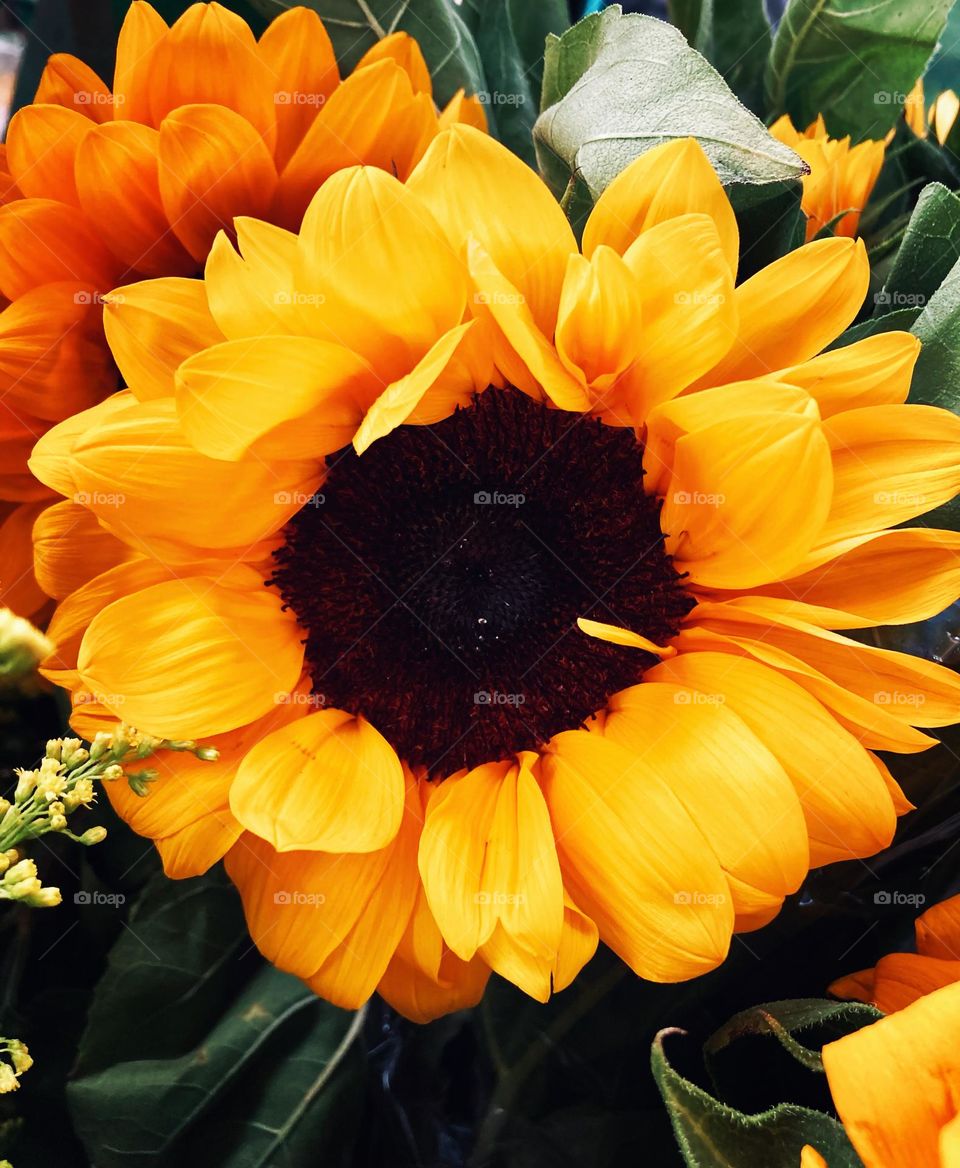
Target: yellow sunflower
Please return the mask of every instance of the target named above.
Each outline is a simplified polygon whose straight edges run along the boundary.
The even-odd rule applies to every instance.
[[[491,968],[541,1000],[570,982],[602,939],[645,979],[688,979],[722,962],[734,932],[767,923],[813,864],[871,854],[887,845],[907,802],[875,750],[921,751],[935,741],[917,728],[956,721],[960,681],[935,664],[865,646],[831,630],[918,620],[941,610],[960,592],[960,535],[923,528],[887,529],[952,497],[960,486],[960,420],[942,410],[904,404],[919,343],[893,332],[822,354],[858,311],[869,277],[862,244],[838,238],[808,244],[735,288],[738,229],[721,183],[694,141],[663,145],[632,164],[597,201],[579,250],[562,211],[533,171],[485,135],[461,126],[439,134],[405,184],[370,167],[338,173],[312,199],[298,236],[254,220],[237,220],[238,249],[219,236],[200,282],[156,280],[108,296],[107,333],[130,389],[54,429],[38,444],[31,466],[88,538],[37,542],[38,570],[66,597],[52,621],[47,675],[71,689],[80,731],[119,716],[152,734],[198,737],[221,747],[215,765],[175,756],[147,799],[109,788],[121,815],[157,842],[171,876],[200,872],[225,854],[256,942],[267,956],[343,1006],[356,1006],[377,988],[402,1012],[421,1019],[476,1000]]]
[[[886,144],[884,140],[867,140],[851,147],[851,138],[834,139],[829,136],[821,115],[802,132],[795,128],[789,115],[784,115],[770,127],[771,134],[799,154],[810,168],[810,172],[802,181],[802,210],[807,219],[806,236],[808,241],[830,224],[833,235],[856,237],[861,217],[883,166]]]
[[[218,3],[194,3],[170,28],[149,3],[133,0],[120,33],[112,91],[81,60],[59,53],[50,58],[33,103],[13,116],[0,162],[0,417],[0,601],[25,614],[37,613],[47,599],[30,569],[30,530],[53,496],[25,472],[29,448],[50,426],[96,403],[117,388],[117,376],[102,332],[100,294],[142,277],[198,275],[219,229],[232,230],[234,216],[248,214],[296,230],[310,197],[333,172],[358,163],[383,167],[404,179],[441,126],[462,120],[484,126],[483,106],[459,92],[441,114],[434,105],[430,75],[416,41],[401,32],[387,36],[342,81],[328,34],[316,13],[304,7],[286,10],[257,41],[245,21]]]

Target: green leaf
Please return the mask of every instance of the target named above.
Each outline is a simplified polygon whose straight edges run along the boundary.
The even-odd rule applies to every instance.
[[[789,0],[773,41],[766,74],[766,91],[773,116],[788,112],[799,129],[806,126],[821,112],[833,137],[852,135],[855,140],[883,137],[901,115],[904,100],[932,54],[944,25],[953,0],[926,0],[922,3],[905,3],[901,0],[876,0],[868,5],[859,0]]]
[[[756,1115],[747,1115],[720,1102],[680,1075],[670,1066],[663,1048],[664,1038],[683,1031],[663,1030],[654,1040],[651,1055],[651,1068],[667,1108],[686,1165],[691,1168],[798,1168],[803,1147],[808,1144],[817,1149],[832,1168],[863,1168],[840,1123],[823,1113],[796,1105],[782,1104]]]
[[[704,1047],[708,1060],[737,1039],[745,1036],[772,1035],[801,1064],[811,1070],[823,1072],[820,1050],[809,1047],[797,1040],[795,1034],[816,1029],[821,1040],[828,1033],[827,1042],[874,1022],[883,1015],[874,1007],[857,1002],[839,1002],[823,999],[793,999],[759,1005],[737,1014],[712,1035]]]
[[[482,61],[488,88],[481,94],[491,129],[504,144],[531,165],[536,166],[532,134],[537,108],[529,74],[523,62],[513,23],[510,0],[485,0],[483,11],[474,28],[476,44]]]
[[[759,114],[763,112],[763,73],[772,42],[772,33],[762,0],[703,0],[696,31],[691,42],[721,74],[734,93],[749,108]]]
[[[890,273],[882,291],[877,294],[874,315],[881,315],[901,307],[923,307],[939,287],[960,256],[960,198],[939,183],[931,183],[922,190]]]
[[[253,0],[257,8],[272,18],[289,8],[302,4],[316,11],[322,18],[329,34],[342,72],[351,70],[363,54],[383,37],[397,31],[404,31],[417,38],[432,76],[435,100],[441,105],[446,103],[458,89],[465,88],[468,93],[484,93],[487,86],[477,47],[465,22],[455,6],[447,0]]]
[[[952,267],[938,290],[934,293],[910,330],[922,341],[922,347],[914,372],[909,401],[940,406],[960,413],[960,261]]]
[[[802,184],[798,181],[758,185],[730,184],[727,188],[727,193],[736,216],[740,235],[740,262],[738,278],[742,281],[804,243],[806,221],[801,209]]]
[[[773,138],[759,120],[739,103],[715,69],[685,42],[678,30],[652,17],[622,13],[617,4],[580,22],[562,37],[548,42],[544,82],[544,100],[548,105],[535,124],[534,134],[541,171],[559,198],[573,175],[581,177],[595,198],[633,160],[651,148],[677,138],[696,137],[724,182],[765,183],[797,179],[806,168],[794,152]]]
[[[211,1164],[211,1148],[215,1148],[217,1168],[290,1168],[307,1162],[347,1163],[362,1084],[363,1062],[358,1040],[363,1019],[322,1002],[300,981],[269,966],[252,953],[235,892],[220,874],[174,883],[161,876],[151,883],[110,955],[107,969],[96,992],[68,1096],[76,1130],[97,1168],[198,1168]]]
[[[918,308],[902,308],[882,316],[872,317],[849,327],[845,332],[827,347],[829,351],[840,348],[872,336],[892,331],[910,331],[922,311]]]

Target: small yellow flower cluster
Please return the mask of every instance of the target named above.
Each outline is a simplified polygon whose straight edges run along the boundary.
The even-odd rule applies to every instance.
[[[52,832],[60,833],[85,846],[99,843],[106,837],[106,829],[96,825],[78,835],[69,830],[68,817],[80,807],[90,806],[96,798],[94,780],[114,781],[125,777],[137,794],[147,794],[147,784],[157,775],[151,768],[127,773],[123,763],[145,759],[160,749],[189,752],[204,760],[216,759],[217,751],[189,741],[159,739],[120,725],[114,733],[99,732],[88,749],[76,738],[52,739],[47,744],[44,757],[35,769],[17,769],[18,781],[12,800],[0,799],[0,900],[15,900],[33,907],[48,907],[60,903],[60,890],[41,886],[34,861],[23,858],[17,848],[23,843]]]
[[[0,1060],[0,1094],[9,1093],[19,1088],[19,1077],[33,1065],[33,1061],[25,1044],[19,1040],[0,1037],[0,1054],[6,1055],[9,1062]]]
[[[52,646],[48,639],[28,621],[16,615],[9,608],[0,608],[0,681],[13,681],[32,671],[40,660],[51,652]]]

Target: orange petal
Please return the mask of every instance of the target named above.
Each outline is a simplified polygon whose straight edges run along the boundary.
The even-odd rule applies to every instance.
[[[53,197],[60,201],[79,205],[75,176],[75,161],[80,144],[93,127],[93,123],[79,111],[58,105],[39,105],[33,104],[18,111],[11,120],[7,133],[7,159],[11,175],[24,196]]]
[[[115,112],[114,100],[109,90],[98,76],[84,62],[69,54],[55,53],[49,58],[42,75],[34,100],[34,104],[55,104],[79,112],[92,121],[98,123],[112,120]]]
[[[273,76],[260,54],[251,30],[243,19],[219,3],[192,4],[164,36],[153,44],[149,58],[150,111],[152,123],[160,128],[171,113],[195,104],[208,104],[221,110],[225,121],[234,121],[228,115],[234,113],[252,128],[244,140],[262,137],[271,156],[276,139],[276,113]]]
[[[115,282],[119,267],[116,260],[100,241],[99,233],[77,209],[54,200],[33,198],[15,201],[0,208],[0,290],[11,300],[42,284],[69,281],[105,291]]]
[[[915,928],[918,952],[926,956],[956,960],[960,960],[960,896],[954,896],[936,904],[924,912],[916,921]]]
[[[928,1168],[939,1163],[940,1130],[956,1118],[960,1096],[960,1073],[955,1054],[960,1037],[960,983],[939,990],[904,1009],[823,1047],[822,1057],[834,1104],[854,1147],[868,1168]]]
[[[215,236],[221,228],[231,228],[233,216],[244,215],[267,218],[278,179],[271,152],[254,127],[243,116],[221,105],[182,105],[164,119],[159,132],[159,188],[164,211],[178,238],[199,263],[205,259]]]
[[[0,607],[10,608],[15,614],[30,618],[38,613],[48,602],[48,597],[36,581],[33,569],[32,529],[35,521],[48,504],[43,501],[15,505],[8,513],[0,509]]]
[[[111,224],[106,240],[111,251],[130,270],[158,276],[188,275],[194,272],[196,264],[172,231],[161,201],[158,167],[159,135],[155,129],[132,122],[107,123],[87,134],[77,154],[77,182],[81,206],[92,222]]]
[[[150,112],[151,80],[150,66],[153,50],[166,36],[168,29],[165,21],[146,0],[134,0],[128,7],[117,41],[114,92],[118,111],[123,120],[154,125]]]
[[[339,84],[340,78],[333,48],[328,33],[317,13],[305,6],[285,10],[271,22],[259,40],[259,52],[270,74],[277,121],[277,143],[275,155],[278,170],[282,170],[301,142],[320,109]]]
[[[33,528],[35,571],[39,585],[50,596],[61,600],[100,574],[130,558],[130,549],[100,526],[87,508],[69,501],[62,501],[46,508],[38,517]]]
[[[385,59],[391,59],[407,73],[415,93],[424,93],[432,97],[432,83],[430,73],[419,45],[415,39],[404,32],[395,32],[381,38],[364,54],[356,65],[357,70]]]

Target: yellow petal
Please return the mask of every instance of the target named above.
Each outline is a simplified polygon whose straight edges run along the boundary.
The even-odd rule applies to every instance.
[[[438,787],[428,805],[418,860],[428,903],[447,944],[462,960],[469,961],[479,949],[496,971],[542,1002],[548,998],[564,922],[563,889],[550,821],[540,788],[528,765],[534,756],[521,756],[518,763],[486,764],[460,776],[451,777]]]
[[[238,460],[253,448],[261,458],[319,458],[349,444],[362,416],[363,401],[373,376],[363,359],[347,349],[310,338],[286,336],[262,337],[222,342],[193,355],[180,366],[176,376],[177,408],[186,438],[201,452],[215,459]],[[283,394],[275,392],[278,385],[283,385]]]
[[[476,325],[477,321],[469,321],[443,335],[410,374],[388,386],[369,407],[353,440],[357,453],[362,454],[375,441],[391,432],[424,406],[424,397],[431,393],[430,416],[436,420],[453,413],[456,407],[466,403],[472,394],[484,390],[488,385],[473,380],[470,369],[460,367],[462,382],[446,378],[442,393],[447,396],[447,407],[443,408],[438,382],[451,367],[461,349],[470,343],[469,333]]]
[[[599,245],[608,245],[622,256],[636,238],[656,225],[689,213],[706,214],[713,220],[731,275],[736,276],[739,251],[739,234],[733,210],[716,173],[696,140],[689,138],[666,143],[646,152],[625,168],[602,193],[591,213],[584,230],[583,251],[589,258]]]
[[[869,280],[869,264],[862,242],[839,237],[811,242],[769,265],[737,287],[735,297],[739,323],[738,335],[725,357],[700,380],[701,385],[718,385],[724,382],[761,375],[808,360],[838,336],[854,318],[865,297]]]
[[[646,673],[647,680],[677,683],[701,695],[701,701],[717,705],[735,714],[779,761],[798,795],[810,841],[810,863],[815,866],[835,861],[873,855],[889,844],[895,827],[895,813],[888,793],[866,750],[799,684],[761,663],[733,655],[710,651],[684,653]]]
[[[828,511],[832,489],[830,451],[818,421],[805,416],[755,412],[732,416],[679,438],[675,445],[671,474],[661,515],[661,526],[667,536],[667,549],[693,582],[708,587],[744,588],[778,579],[802,559],[815,541]]]
[[[332,709],[315,712],[257,742],[242,761],[231,794],[231,810],[246,828],[271,843],[277,851],[373,852],[387,846],[399,830],[404,803],[403,771],[392,747],[366,719]]]
[[[179,365],[190,356],[223,340],[223,335],[214,322],[208,307],[204,284],[197,280],[172,277],[122,286],[109,294],[105,299],[103,319],[107,340],[125,382],[140,401],[174,395],[174,376]]]
[[[626,628],[582,618],[577,618],[577,624],[580,630],[588,635],[609,643],[639,649],[662,658],[668,658],[676,654],[676,650],[671,646],[659,646],[648,639]]]
[[[433,213],[453,248],[460,252],[469,235],[476,238],[508,283],[520,291],[538,329],[552,337],[568,255],[578,250],[565,214],[536,173],[497,141],[470,126],[459,125],[441,133],[430,146],[408,183]]]
[[[130,558],[130,549],[99,525],[93,515],[87,508],[69,501],[63,501],[48,507],[38,516],[33,528],[34,566],[38,582],[47,595],[61,600],[98,575]]]
[[[919,339],[905,332],[889,332],[879,334],[815,357],[800,364],[779,370],[772,377],[807,390],[817,400],[822,418],[827,418],[841,412],[867,406],[901,404],[907,400],[913,371],[920,349]]]
[[[500,332],[532,384],[531,390],[537,397],[544,393],[558,408],[582,412],[590,410],[591,400],[583,382],[569,371],[546,336],[541,332],[523,295],[499,270],[490,256],[476,239],[470,239],[468,246],[469,270],[476,290],[474,296],[474,312],[483,319],[489,319]],[[512,382],[516,380],[497,352],[495,358]],[[527,391],[528,387],[520,381],[519,387]]]
[[[403,32],[395,32],[380,39],[364,54],[356,65],[357,70],[385,59],[391,59],[407,73],[414,92],[425,93],[432,96],[432,85],[431,76],[418,43],[414,38]]]
[[[594,733],[569,731],[552,740],[541,762],[544,793],[549,807],[566,886],[578,904],[598,926],[601,938],[640,976],[655,981],[679,981],[716,967],[725,958],[733,927],[733,910],[727,881],[709,844],[669,785],[640,757]]]
[[[824,432],[831,447],[835,490],[826,522],[818,537],[818,544],[825,545],[857,535],[894,527],[953,499],[960,491],[960,418],[946,410],[920,405],[879,405],[839,413],[824,424]]]
[[[649,670],[644,683],[611,695],[603,735],[637,755],[663,778],[705,836],[725,873],[777,901],[798,888],[809,867],[807,834],[800,803],[783,766],[764,743],[735,712],[709,693],[673,683],[674,673],[662,670]],[[734,886],[734,907],[739,913],[741,906]]]
[[[253,593],[224,588],[211,578],[197,581],[171,580],[118,599],[95,616],[83,638],[77,665],[82,682],[119,718],[147,733],[174,738],[201,738],[231,730],[263,716],[275,705],[277,692],[290,692],[301,674],[303,649],[293,615],[283,611],[281,598],[266,588]]]
[[[327,317],[338,341],[366,354],[371,347],[370,328],[400,338],[417,361],[443,333],[461,322],[467,298],[466,274],[421,200],[394,177],[374,168],[356,168],[334,175],[315,196],[305,214],[299,240],[298,287],[325,296],[318,315]],[[380,360],[371,353],[371,363],[381,368]]]

